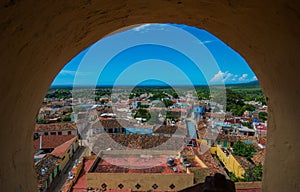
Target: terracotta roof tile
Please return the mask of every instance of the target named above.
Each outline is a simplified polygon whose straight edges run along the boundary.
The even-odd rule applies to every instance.
[[[243,168],[245,169],[253,167],[252,163],[251,163],[244,157],[239,156],[235,155],[233,155],[234,157]]]
[[[76,130],[77,128],[76,123],[64,122],[62,123],[58,123],[42,124],[36,124],[35,127],[35,132],[39,132],[56,131],[61,131],[72,130]]]
[[[40,138],[42,138],[42,149],[53,149],[68,141],[77,136],[71,135],[49,135],[45,136],[40,136],[38,139],[34,140],[34,151],[36,152],[40,150]]]
[[[262,164],[262,165],[264,164],[265,156],[265,149],[264,149],[262,150],[261,150],[255,154],[254,154],[252,158],[251,158],[253,162],[257,165]]]
[[[114,128],[123,128],[128,126],[129,124],[129,122],[125,120],[121,119],[109,118],[99,118],[97,121],[92,124],[92,129],[99,128],[103,128],[107,129]]]
[[[73,142],[76,138],[77,137],[75,137],[71,139],[57,147],[51,152],[51,154],[56,156],[58,157],[62,156],[69,147]]]
[[[43,189],[44,182],[49,178],[50,174],[52,174],[53,170],[58,166],[58,162],[59,162],[58,158],[52,155],[48,154],[41,160],[39,161],[35,164],[35,172],[37,176],[38,184],[38,189]],[[41,172],[42,168],[46,168],[45,170],[45,174],[41,174],[43,173]]]

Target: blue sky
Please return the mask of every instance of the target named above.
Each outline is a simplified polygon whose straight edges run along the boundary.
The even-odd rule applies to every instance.
[[[162,82],[170,85],[194,85],[242,83],[257,80],[255,75],[241,56],[216,37],[204,30],[184,25],[170,24],[146,24],[103,38],[80,53],[75,57],[62,69],[53,82],[51,86],[68,85],[88,85],[92,86],[99,85],[150,85],[148,84],[160,85]]]

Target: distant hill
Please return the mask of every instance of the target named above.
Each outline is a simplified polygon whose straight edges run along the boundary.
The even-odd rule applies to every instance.
[[[260,86],[259,81],[257,80],[253,81],[252,81],[245,83],[231,84],[226,84],[227,87],[238,86]]]
[[[247,82],[249,83],[245,83],[243,84],[250,85],[260,85],[258,80],[254,80],[256,81]]]

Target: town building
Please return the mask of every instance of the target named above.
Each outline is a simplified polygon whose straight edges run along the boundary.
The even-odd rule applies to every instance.
[[[37,124],[36,123],[34,132],[39,134],[37,135],[77,135],[77,128],[76,123],[70,122],[62,122],[60,123],[39,124]]]
[[[86,175],[86,180],[87,188],[106,190],[108,189],[113,190],[126,190],[143,191],[151,189],[157,191],[175,191],[180,190],[192,185],[196,182],[204,182],[206,176],[210,175],[210,170],[200,158],[191,149],[180,152],[172,151],[174,152],[166,151],[162,154],[151,154],[151,152],[147,152],[147,155],[143,155],[133,152],[124,156],[115,155],[109,154],[113,152],[107,151],[100,155],[100,157],[96,158],[93,164]],[[169,159],[172,159],[172,165],[168,163]],[[154,164],[157,166],[148,166]],[[184,156],[185,160],[181,161]],[[125,166],[129,164],[131,166]]]
[[[47,154],[43,159],[35,163],[35,171],[37,178],[38,185],[37,186],[37,191],[39,192],[43,192],[47,190],[49,188],[53,181],[55,177],[59,174],[61,170],[59,166],[59,158],[53,155],[49,154]]]

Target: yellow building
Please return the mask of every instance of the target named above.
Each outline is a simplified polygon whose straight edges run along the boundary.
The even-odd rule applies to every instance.
[[[77,135],[76,137],[75,135],[73,138],[67,141],[54,149],[51,153],[51,154],[56,156],[60,158],[60,162],[59,164],[60,170],[63,170],[70,159],[78,148],[79,144]]]
[[[234,173],[235,176],[239,178],[243,178],[244,172],[245,174],[245,169],[244,169],[236,158],[231,154],[225,154],[222,149],[218,146],[214,147],[211,147],[210,149],[211,153],[217,155],[220,160],[224,165],[226,169],[230,172]]]

